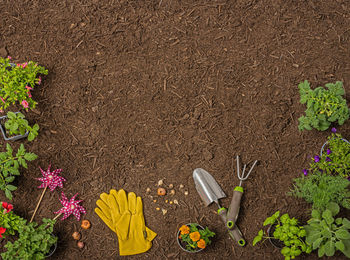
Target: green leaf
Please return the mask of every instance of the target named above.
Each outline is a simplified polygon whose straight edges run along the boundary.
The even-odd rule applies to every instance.
[[[13,196],[12,198],[12,194],[10,190],[6,189],[5,190],[5,195],[8,199],[12,200]]]
[[[274,224],[276,220],[277,219],[273,216],[267,218],[266,219],[263,224],[263,226],[270,225]]]
[[[28,136],[28,141],[30,141],[34,140],[35,137],[33,133],[31,131]]]
[[[36,154],[32,153],[26,153],[24,156],[25,160],[30,161],[31,161],[35,160],[38,156]]]
[[[339,205],[338,204],[334,202],[330,202],[327,207],[327,209],[331,211],[332,215],[333,216],[337,215],[339,213],[340,209]]]
[[[255,246],[258,242],[262,240],[262,236],[258,236],[260,235],[256,236],[253,240],[253,241],[252,245]]]
[[[324,256],[325,252],[325,245],[321,245],[318,250],[318,257],[320,258]]]
[[[338,250],[343,251],[345,248],[344,243],[341,241],[337,241],[335,244],[335,246]]]
[[[6,185],[6,189],[11,190],[9,191],[14,191],[18,188],[12,185]]]
[[[39,126],[40,125],[36,124],[33,126],[33,130],[37,132],[39,130]]]
[[[13,149],[12,148],[9,143],[6,144],[7,154],[11,156],[12,156]]]
[[[7,183],[10,183],[14,181],[15,177],[13,176],[8,176],[10,177],[6,177],[5,180]]]
[[[330,240],[326,242],[324,246],[325,246],[325,252],[326,256],[333,256],[335,252],[335,243],[332,241]]]
[[[321,219],[321,215],[319,211],[317,210],[312,210],[312,212],[311,216],[316,219],[319,220]]]
[[[343,218],[342,221],[342,223],[344,226],[345,227],[348,229],[350,229],[350,222],[347,218]]]
[[[314,250],[318,248],[322,242],[323,240],[323,238],[319,238],[317,239],[313,242],[312,246]]]
[[[336,237],[341,240],[344,239],[350,239],[350,234],[347,230],[343,229],[340,229],[336,231],[335,234]]]

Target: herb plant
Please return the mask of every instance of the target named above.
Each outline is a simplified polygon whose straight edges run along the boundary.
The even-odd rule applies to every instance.
[[[310,171],[320,170],[325,173],[332,175],[338,175],[346,178],[350,177],[350,143],[344,140],[340,134],[332,133],[328,138],[327,145],[323,152],[321,156],[314,157],[314,161],[310,164]]]
[[[303,252],[307,253],[311,253],[312,249],[310,245],[304,242],[304,237],[306,236],[306,232],[304,228],[298,224],[298,220],[294,218],[290,218],[288,214],[280,215],[280,211],[276,211],[271,217],[266,218],[262,226],[272,225],[271,226],[275,225],[275,229],[273,233],[273,237],[269,237],[269,235],[264,233],[264,230],[261,229],[256,236],[253,241],[253,247],[264,238],[267,239],[275,239],[283,242],[284,246],[281,250],[281,254],[285,257],[285,260],[293,259],[298,256]]]
[[[328,256],[333,256],[336,250],[340,250],[344,255],[350,258],[350,221],[346,218],[333,218],[339,213],[339,206],[335,203],[330,203],[324,211],[314,210],[312,212],[312,218],[308,221],[308,225],[305,226],[306,234],[306,242],[312,245],[313,249],[318,249],[318,256],[321,257],[325,255]]]
[[[308,81],[306,80],[298,85],[300,95],[300,100],[301,104],[306,104],[307,108],[305,112],[305,116],[301,116],[299,119],[299,130],[312,130],[312,128],[323,131],[329,128],[332,122],[338,121],[338,124],[341,125],[349,118],[349,108],[347,107],[346,100],[342,97],[345,93],[343,87],[342,82],[338,81],[334,84],[333,83],[329,83],[325,85],[327,89],[320,87],[315,88],[317,89],[312,90]]]
[[[333,176],[318,172],[314,172],[314,173],[294,179],[294,189],[289,193],[292,195],[299,198],[304,198],[307,202],[312,203],[312,208],[320,211],[324,211],[327,207],[330,202],[334,202],[346,208],[350,209],[350,192],[348,188],[350,182],[346,179],[340,176]]]
[[[19,166],[22,166],[27,169],[27,165],[26,161],[34,161],[38,156],[33,153],[27,153],[22,143],[15,156],[13,156],[13,150],[11,146],[7,143],[6,148],[6,152],[0,152],[0,190],[4,191],[7,198],[12,199],[12,192],[18,188],[15,186],[10,184],[15,180],[15,176],[20,175]]]
[[[17,232],[20,227],[20,226],[24,225],[26,221],[24,219],[17,215],[12,211],[13,207],[12,205],[5,202],[2,202],[2,209],[0,209],[0,227],[1,227],[3,231],[0,235],[0,237],[4,237],[8,235],[14,235],[16,230]]]
[[[52,245],[54,245],[57,241],[57,237],[52,235],[55,220],[47,219],[43,219],[43,224],[39,225],[34,222],[19,227],[19,239],[14,242],[8,242],[4,247],[8,250],[1,255],[4,260],[31,260],[35,259],[37,260],[44,259],[49,252]]]
[[[179,232],[180,230],[180,234],[178,238],[185,246],[188,251],[195,252],[204,248],[211,243],[211,242],[210,238],[215,236],[215,233],[209,230],[207,226],[205,229],[199,229],[197,225],[192,223],[193,224],[188,225],[184,225],[180,227]]]
[[[24,135],[27,131],[29,132],[28,137],[28,141],[33,141],[38,134],[39,127],[36,123],[33,127],[29,126],[28,122],[25,118],[25,116],[21,113],[8,112],[7,115],[8,120],[5,123],[5,127],[8,132],[10,136],[17,135]]]
[[[10,63],[10,57],[6,58],[0,58],[0,111],[5,109],[12,104],[19,102],[26,110],[35,108],[36,103],[32,98],[31,91],[36,85],[41,83],[41,78],[36,76],[39,74],[47,75],[48,71],[43,67],[32,61],[26,62],[22,64],[17,64],[13,67]]]

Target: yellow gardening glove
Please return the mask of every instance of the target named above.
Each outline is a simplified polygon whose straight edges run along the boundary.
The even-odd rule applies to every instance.
[[[103,193],[100,195],[100,199],[96,201],[97,208],[95,208],[95,212],[102,220],[112,231],[116,233],[112,219],[111,215],[111,211],[109,206],[108,203],[109,203],[108,200],[109,195],[105,193]]]
[[[126,196],[125,190],[120,190],[116,193],[111,193],[109,197],[109,201],[112,208],[113,206],[113,212],[118,209],[114,209],[115,205],[118,205],[119,209],[120,219],[116,221],[115,226],[118,237],[119,245],[119,249],[120,255],[133,255],[143,253],[149,250],[152,245],[151,241],[154,239],[157,234],[145,226],[143,211],[143,206],[142,202],[141,197],[136,197],[135,193],[131,192]],[[115,199],[117,203],[111,202]]]

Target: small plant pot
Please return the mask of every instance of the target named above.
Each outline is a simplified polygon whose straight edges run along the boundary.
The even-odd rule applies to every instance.
[[[186,243],[182,242],[179,237],[181,233],[180,229],[179,231],[178,229],[177,236],[177,242],[180,248],[184,251],[190,253],[197,253],[205,249],[203,248],[199,248],[195,251],[193,251],[187,250],[186,245]],[[184,225],[189,226],[192,224],[195,224],[196,225],[198,229],[203,230],[205,229],[200,225],[196,223],[189,223]]]
[[[6,134],[6,129],[4,124],[2,123],[6,121],[7,117],[5,114],[4,116],[0,117],[0,129],[2,133],[4,140],[9,141],[13,141],[25,138],[27,137],[29,133],[28,131],[23,135],[19,135],[8,137]],[[15,114],[19,113],[20,112],[15,112]]]
[[[326,141],[323,145],[320,152],[320,156],[322,156],[323,151],[326,146],[328,143],[328,141]],[[349,144],[350,144],[350,142],[347,140],[342,138],[340,139]]]
[[[270,239],[268,239],[273,246],[278,249],[282,249],[284,247],[284,243],[281,241],[277,239],[275,239],[273,238],[273,234],[276,228],[276,225],[270,225],[267,231],[269,238]]]
[[[56,243],[51,246],[50,250],[45,257],[46,258],[51,257],[55,252],[57,248],[57,240]],[[51,234],[51,236],[56,237],[54,234]]]

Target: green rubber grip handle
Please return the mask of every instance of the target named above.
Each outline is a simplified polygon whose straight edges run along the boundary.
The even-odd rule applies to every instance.
[[[234,227],[239,214],[240,208],[241,199],[243,194],[243,189],[241,186],[237,186],[234,190],[233,195],[229,209],[227,215],[227,220],[226,224],[227,228],[231,229],[231,231]]]
[[[238,245],[242,247],[246,245],[246,243],[245,239],[244,239],[242,234],[237,225],[235,225],[233,229],[229,229],[227,228],[229,234],[232,239],[238,243]],[[218,210],[218,213],[222,219],[225,224],[227,223],[227,212],[226,208],[223,207]]]

